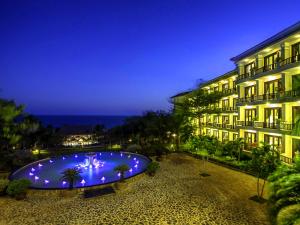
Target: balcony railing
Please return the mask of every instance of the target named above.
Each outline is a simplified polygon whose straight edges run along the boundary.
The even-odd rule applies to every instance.
[[[293,56],[280,61],[273,64],[263,66],[263,67],[256,69],[253,70],[249,73],[242,74],[237,77],[237,81],[238,81],[251,77],[253,77],[261,73],[274,70],[278,68],[284,67],[284,66],[295,63],[300,61],[300,55],[295,55],[297,56]]]
[[[235,107],[223,107],[221,108],[222,112],[233,112],[237,111],[237,108]]]
[[[237,121],[237,125],[240,126],[248,126],[256,128],[266,128],[271,129],[286,130],[291,131],[293,129],[294,125],[295,124],[290,124],[285,122],[275,123],[262,122],[256,121]]]
[[[236,88],[232,88],[234,89],[226,89],[222,90],[222,93],[225,95],[229,95],[237,93],[237,92]]]
[[[292,98],[300,97],[300,91],[296,90],[293,90],[289,91],[273,93],[268,93],[261,95],[255,96],[257,95],[253,95],[249,97],[241,98],[237,99],[237,102],[240,103],[246,103],[263,101],[276,100]]]
[[[232,130],[237,128],[236,125],[234,125],[226,123],[220,124],[222,123],[212,122],[209,122],[205,123],[201,123],[203,127],[204,126],[215,128],[222,129],[222,128],[225,129],[232,129]]]
[[[280,160],[284,162],[284,163],[291,164],[293,163],[293,159],[282,155],[280,155]]]

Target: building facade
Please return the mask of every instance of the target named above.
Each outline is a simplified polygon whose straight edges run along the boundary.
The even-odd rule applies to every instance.
[[[236,69],[203,84],[199,87],[209,92],[216,91],[221,91],[224,96],[217,105],[223,111],[219,114],[206,114],[201,120],[200,134],[216,136],[221,141],[233,140],[237,138],[244,138],[245,146],[245,151],[251,151],[251,147],[256,146],[261,142],[267,143],[280,152],[282,160],[287,163],[291,163],[296,151],[300,149],[300,136],[293,131],[297,122],[300,118],[300,22],[299,22],[231,59],[236,64]]]

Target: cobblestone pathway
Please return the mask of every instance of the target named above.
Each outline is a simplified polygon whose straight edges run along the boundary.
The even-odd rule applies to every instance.
[[[83,199],[80,195],[70,198],[63,198],[53,194],[48,197],[40,191],[30,194],[26,201],[16,201],[7,197],[0,197],[0,224],[7,225],[12,224],[16,225],[55,224],[78,224],[82,225],[95,224],[115,224],[119,225],[126,224],[130,225],[139,224],[172,224],[235,225],[261,225],[268,224],[265,206],[247,199],[255,194],[255,178],[214,164],[207,163],[204,170],[212,176],[202,177],[198,174],[204,169],[201,161],[185,155],[171,154],[161,164],[161,168],[155,177],[150,177],[143,175],[139,178],[129,182],[129,187],[122,192],[110,195],[88,199]]]

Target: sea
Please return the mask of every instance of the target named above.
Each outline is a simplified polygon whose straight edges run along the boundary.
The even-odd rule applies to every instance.
[[[52,125],[53,127],[72,126],[82,126],[80,125],[89,126],[94,126],[99,124],[104,125],[107,129],[124,124],[125,120],[129,116],[106,116],[100,115],[102,116],[78,115],[35,115],[35,117],[39,119],[42,123],[45,126]]]

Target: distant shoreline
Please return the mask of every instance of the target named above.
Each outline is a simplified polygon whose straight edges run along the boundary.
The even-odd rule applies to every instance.
[[[105,126],[105,128],[110,128],[124,124],[126,118],[131,117],[129,116],[111,116],[99,115],[101,116],[93,115],[34,115],[35,117],[41,121],[44,126],[46,126],[50,125],[54,127],[60,127],[68,125],[69,126],[74,126],[83,125],[94,126],[100,124]]]

